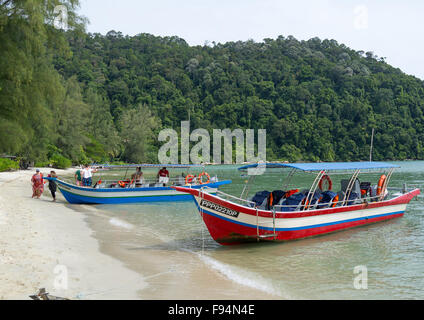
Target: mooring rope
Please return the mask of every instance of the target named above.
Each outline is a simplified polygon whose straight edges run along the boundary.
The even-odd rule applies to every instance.
[[[201,253],[203,256],[204,252],[204,247],[205,243],[204,234],[204,215],[202,206],[203,194],[203,186],[200,190],[201,194],[200,208],[202,220],[201,228],[202,242],[202,249]]]

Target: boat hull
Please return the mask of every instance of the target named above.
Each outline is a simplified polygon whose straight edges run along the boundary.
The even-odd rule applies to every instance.
[[[193,190],[185,190],[193,195],[201,216],[213,239],[219,243],[225,245],[256,241],[286,241],[300,239],[324,234],[396,218],[403,216],[407,206],[411,199],[420,193],[419,189],[390,200],[386,201],[325,209],[293,212],[276,212],[274,221],[273,212],[242,206],[215,196]],[[185,188],[176,188],[181,191]]]
[[[128,188],[124,189],[118,188],[108,188],[100,189],[80,187],[70,184],[60,180],[56,180],[59,189],[67,201],[72,204],[116,204],[131,203],[154,202],[190,201],[193,199],[192,195],[178,191],[170,187],[135,188]],[[200,189],[202,187],[209,187],[211,193],[216,193],[220,185],[228,184],[232,181],[222,181],[219,182],[196,186],[192,186],[192,188]]]

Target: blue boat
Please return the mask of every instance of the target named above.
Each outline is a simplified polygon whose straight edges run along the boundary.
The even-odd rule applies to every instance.
[[[165,184],[156,180],[148,181],[143,181],[137,184],[129,179],[125,179],[120,181],[102,181],[100,180],[91,187],[78,186],[74,184],[55,178],[44,178],[47,180],[52,180],[56,182],[59,189],[67,201],[72,204],[117,204],[130,203],[153,202],[186,201],[193,201],[192,195],[178,191],[171,187],[182,186],[195,189],[205,189],[208,193],[215,194],[220,186],[231,183],[231,180],[219,181],[217,176],[211,177],[205,172],[203,167],[203,171],[197,176],[191,174],[172,178]],[[124,169],[135,168],[157,168],[161,167],[174,168],[187,168],[194,167],[194,165],[160,165],[145,164],[141,165],[110,166],[108,165],[95,166],[102,170]]]

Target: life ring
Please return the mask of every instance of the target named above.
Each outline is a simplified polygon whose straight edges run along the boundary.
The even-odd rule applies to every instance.
[[[188,175],[187,175],[185,179],[185,183],[186,185],[190,184],[195,177],[195,176],[190,174]]]
[[[331,178],[326,174],[324,175],[323,175],[319,182],[319,187],[321,191],[325,191],[323,189],[323,181],[325,180],[327,181],[329,186],[328,187],[328,191],[331,191],[332,190],[332,186],[333,186]]]
[[[203,172],[201,173],[200,173],[198,177],[199,181],[199,184],[206,184],[210,183],[210,176],[207,172]],[[202,177],[205,176],[207,177],[207,181],[205,182],[202,181]]]
[[[119,187],[125,188],[125,182],[123,181],[118,181],[118,184],[121,186]]]
[[[378,182],[376,194],[379,195],[383,192],[383,186],[385,183],[386,179],[386,175],[383,174],[380,178]]]

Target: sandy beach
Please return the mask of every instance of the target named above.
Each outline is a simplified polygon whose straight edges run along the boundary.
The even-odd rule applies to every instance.
[[[39,200],[31,198],[32,192],[30,182],[33,171],[20,171],[16,172],[0,173],[0,299],[29,299],[29,295],[36,293],[40,287],[46,288],[51,294],[72,299],[139,299],[137,292],[147,286],[141,275],[124,267],[120,261],[99,252],[98,242],[92,237],[92,233],[84,220],[84,215],[72,209],[70,205],[65,205],[58,191],[58,202],[53,203],[46,184],[43,197]],[[61,170],[55,170],[59,175],[67,172]],[[40,169],[46,175],[50,169]],[[121,286],[125,282],[125,289]]]
[[[29,299],[29,295],[36,293],[39,288],[45,288],[53,295],[74,299],[157,299],[164,300],[185,299],[189,300],[204,299],[277,299],[281,297],[260,290],[228,277],[225,265],[216,265],[198,253],[181,250],[166,239],[159,239],[147,231],[137,230],[143,240],[143,248],[125,247],[125,243],[131,243],[131,234],[124,232],[130,227],[118,219],[111,219],[93,206],[71,205],[66,202],[61,194],[57,191],[57,202],[53,202],[47,186],[41,199],[31,199],[32,192],[30,180],[34,170],[0,173],[0,275],[0,299]],[[71,174],[74,170],[55,170],[59,176]],[[50,169],[41,169],[46,176]]]

